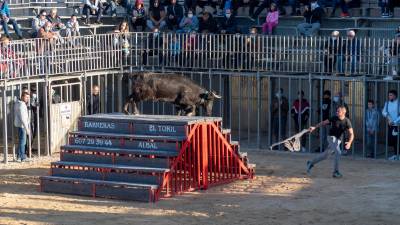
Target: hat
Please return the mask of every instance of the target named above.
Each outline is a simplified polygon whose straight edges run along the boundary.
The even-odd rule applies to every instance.
[[[339,36],[340,32],[336,30],[332,32],[331,35],[334,36]]]

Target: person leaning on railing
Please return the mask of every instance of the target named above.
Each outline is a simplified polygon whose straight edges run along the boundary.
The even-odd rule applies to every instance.
[[[10,24],[12,25],[15,32],[20,39],[23,39],[22,33],[17,23],[14,19],[10,18],[10,10],[9,10],[7,2],[4,0],[0,0],[0,14],[1,24],[6,35],[9,36],[10,36],[9,30],[8,28],[8,24]]]
[[[14,78],[20,76],[24,65],[25,65],[23,60],[22,59],[18,59],[15,53],[10,45],[10,39],[5,36],[0,38],[0,43],[1,47],[0,52],[1,58],[3,62],[0,65],[0,73],[4,74],[8,74],[9,79],[10,78]],[[26,76],[29,74],[21,74]]]

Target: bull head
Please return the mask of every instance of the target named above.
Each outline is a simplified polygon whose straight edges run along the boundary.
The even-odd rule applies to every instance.
[[[214,99],[219,99],[222,97],[218,95],[213,91],[206,91],[205,93],[201,94],[201,98],[202,100],[201,102],[203,107],[206,112],[207,117],[212,115],[212,111]]]

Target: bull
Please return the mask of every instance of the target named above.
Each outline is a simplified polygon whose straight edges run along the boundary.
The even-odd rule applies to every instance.
[[[127,97],[125,102],[123,111],[127,114],[129,114],[129,105],[133,105],[133,114],[138,115],[139,111],[137,106],[139,102],[152,100],[153,101],[162,101],[171,103],[175,105],[179,115],[193,116],[196,115],[196,111],[201,107],[205,110],[207,116],[212,116],[212,111],[213,103],[216,98],[218,99],[222,98],[213,91],[209,91],[195,83],[190,79],[180,75],[174,74],[141,73],[131,74],[131,77],[133,82],[132,89],[132,94]]]

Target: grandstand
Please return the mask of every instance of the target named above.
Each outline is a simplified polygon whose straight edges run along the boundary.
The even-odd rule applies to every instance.
[[[339,18],[340,10],[336,10],[336,17],[329,17],[332,8],[327,0],[328,7],[325,7],[326,12],[326,16],[323,20],[319,34],[322,36],[327,36],[334,30],[344,31],[348,29],[354,29],[358,31],[357,36],[360,37],[385,38],[391,38],[395,33],[395,29],[400,25],[400,8],[395,8],[394,14],[394,18],[380,18],[381,9],[378,5],[378,0],[362,0],[361,8],[350,8],[351,18]],[[26,37],[30,37],[29,32],[31,28],[31,21],[38,13],[42,9],[58,8],[58,14],[62,17],[64,22],[73,14],[81,14],[82,8],[82,2],[77,0],[45,0],[41,1],[25,0],[22,1],[10,0],[9,5],[13,17],[17,20],[25,34]],[[111,16],[105,16],[102,26],[83,26],[83,34],[105,33],[111,31],[113,26],[117,25],[121,20],[127,17],[126,10],[119,5],[117,11],[117,18],[111,18]],[[280,16],[278,26],[273,33],[276,35],[297,35],[296,25],[303,21],[303,16],[292,16],[286,15]],[[238,9],[238,17],[239,25],[243,33],[248,33],[247,27],[256,26],[260,28],[262,23],[265,19],[267,9],[264,9],[257,19],[254,23],[249,17],[248,12],[248,7],[244,7]],[[290,6],[285,6],[286,12],[290,12],[291,10]],[[144,0],[146,8],[148,8],[149,2]],[[199,7],[197,12],[200,13]],[[183,4],[183,0],[179,3]]]

